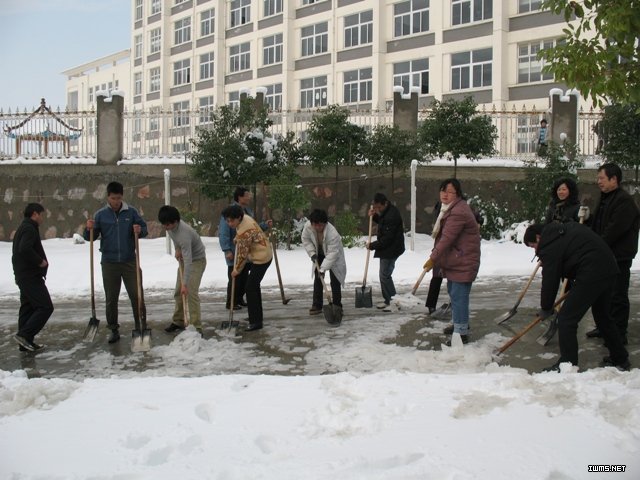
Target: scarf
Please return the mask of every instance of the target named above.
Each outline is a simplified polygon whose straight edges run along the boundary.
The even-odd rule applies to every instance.
[[[435,222],[431,236],[435,239],[438,235],[440,233],[441,221],[441,220],[443,216],[448,210],[452,204],[452,203],[448,204],[441,204],[441,207],[440,212]]]

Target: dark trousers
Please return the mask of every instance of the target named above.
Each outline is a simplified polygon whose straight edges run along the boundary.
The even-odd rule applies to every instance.
[[[380,258],[379,277],[381,288],[381,292],[385,303],[389,305],[392,297],[396,295],[396,289],[392,278],[392,274],[395,268],[395,264],[397,257],[393,258]]]
[[[40,277],[35,277],[22,280],[17,283],[20,291],[20,305],[18,317],[18,335],[33,343],[35,336],[39,333],[53,313],[54,309],[44,278]]]
[[[603,337],[611,359],[616,364],[624,363],[628,358],[628,353],[622,343],[622,339],[610,314],[614,278],[605,278],[595,282],[586,283],[575,282],[572,287],[558,314],[558,330],[561,362],[570,362],[574,365],[578,365],[578,349],[577,332],[578,324],[590,307],[596,324]]]
[[[108,328],[115,331],[119,328],[118,317],[118,304],[121,288],[121,284],[124,283],[132,307],[136,330],[140,330],[140,317],[138,307],[137,278],[136,275],[136,261],[121,263],[102,263],[102,275],[105,294],[106,312],[106,316]],[[146,323],[146,309],[143,296],[141,300],[141,304],[142,315]],[[142,285],[142,272],[140,272],[141,283]]]
[[[613,289],[613,295],[611,301],[611,315],[616,326],[621,336],[624,337],[627,335],[628,323],[630,311],[630,304],[628,294],[630,283],[630,271],[632,260],[618,260],[617,262],[620,272],[615,279]]]
[[[245,294],[245,287],[248,275],[251,268],[251,263],[247,262],[244,267],[240,274],[236,277],[235,292],[235,298],[234,305],[238,305],[242,301]],[[233,270],[234,266],[232,265],[228,267],[228,273],[227,271],[228,279],[227,292],[226,303],[226,307],[230,308],[231,298],[232,280],[231,273]]]
[[[427,298],[425,304],[426,307],[436,309],[439,295],[443,278],[434,269],[434,272],[431,280],[429,286]]]
[[[263,315],[261,291],[261,282],[265,274],[271,263],[270,261],[265,264],[251,264],[245,285],[245,290],[247,299],[249,320],[250,325],[258,325],[262,326],[263,322]]]
[[[316,308],[322,308],[323,304],[324,292],[323,286],[317,269],[314,268],[313,300],[312,306]],[[341,299],[341,286],[340,282],[330,269],[329,271],[330,281],[332,296],[332,304],[338,306],[342,306]],[[324,256],[318,256],[318,265],[324,260]]]

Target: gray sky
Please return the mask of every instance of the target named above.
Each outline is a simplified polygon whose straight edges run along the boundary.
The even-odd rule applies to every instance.
[[[131,0],[0,0],[0,107],[3,111],[37,107],[42,96],[51,107],[64,109],[66,104],[65,89],[65,77],[61,72],[98,58],[130,48]]]

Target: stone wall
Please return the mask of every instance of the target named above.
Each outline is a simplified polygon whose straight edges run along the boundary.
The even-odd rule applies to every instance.
[[[4,165],[0,167],[0,241],[10,241],[21,220],[24,207],[28,202],[39,202],[46,208],[47,218],[41,229],[44,238],[66,238],[82,232],[86,220],[105,204],[107,183],[119,180],[125,187],[124,200],[138,209],[148,223],[151,238],[165,235],[157,220],[158,208],[164,204],[164,168],[171,169],[171,203],[183,213],[190,210],[196,218],[203,222],[202,235],[217,235],[220,211],[228,204],[229,200],[211,201],[198,192],[196,183],[187,178],[185,165]],[[367,229],[366,211],[375,192],[384,192],[400,209],[404,216],[406,229],[410,227],[410,171],[394,175],[356,168],[342,168],[337,184],[332,173],[323,178],[309,169],[302,169],[303,183],[311,192],[313,208],[325,208],[331,217],[349,207],[362,218],[361,228],[364,233]],[[481,162],[474,167],[458,167],[458,177],[467,196],[480,195],[485,201],[492,198],[518,205],[519,199],[515,191],[515,183],[524,177],[523,170],[518,168],[480,167]],[[439,183],[453,174],[452,166],[419,166],[417,172],[417,194],[418,210],[416,224],[417,232],[429,232],[433,221],[431,213],[438,196]],[[594,181],[596,173],[593,169],[579,172],[583,183],[579,185],[582,198],[592,207],[599,193]],[[264,217],[264,202],[259,188],[256,204],[259,219]],[[540,192],[547,197],[549,192]],[[276,210],[274,217],[279,218]]]

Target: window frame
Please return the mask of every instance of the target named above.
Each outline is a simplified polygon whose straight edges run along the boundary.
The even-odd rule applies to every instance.
[[[282,83],[279,83],[266,86],[267,91],[264,98],[269,107],[269,111],[278,111],[282,110]]]
[[[373,43],[373,10],[367,10],[350,15],[344,16],[344,27],[343,36],[344,48],[351,48]],[[369,19],[363,18],[363,16],[370,14],[371,18]]]
[[[134,16],[135,20],[133,21],[140,21],[143,19],[144,13],[143,0],[136,0],[134,10]]]
[[[200,37],[204,37],[212,35],[215,33],[215,7],[207,10],[200,12]],[[205,18],[205,14],[209,14],[209,18]]]
[[[540,11],[543,0],[518,0],[518,14],[531,13],[535,12]],[[537,3],[537,7],[533,6]]]
[[[189,113],[190,107],[190,100],[183,100],[176,102],[172,103],[172,126],[175,128],[189,126],[190,124],[190,117]],[[185,114],[181,112],[188,112]]]
[[[451,25],[454,26],[466,25],[471,23],[485,21],[493,18],[493,0],[451,0]],[[460,10],[457,21],[456,20],[456,10]],[[469,18],[465,18],[464,14],[467,14]],[[480,11],[480,15],[478,15],[478,10]]]
[[[328,21],[311,24],[301,28],[301,57],[308,57],[326,53],[328,50],[328,43],[329,39],[328,34]]]
[[[152,15],[163,12],[162,11],[162,0],[150,0],[150,15]]]
[[[233,28],[247,24],[251,22],[251,0],[231,0],[229,8],[230,20],[230,28]]]
[[[209,79],[214,77],[215,68],[214,55],[214,51],[198,54],[199,62],[199,79],[200,81]],[[208,57],[203,61],[203,57]]]
[[[364,68],[352,70],[343,72],[343,104],[352,104],[363,103],[372,101],[373,91],[373,82],[372,67],[368,67]],[[351,78],[347,79],[348,74]]]
[[[199,120],[199,124],[207,124],[213,122],[213,116],[210,114],[215,110],[214,95],[207,95],[209,96],[199,97],[198,100],[198,108],[200,112]],[[205,104],[203,104],[203,100],[207,100]]]
[[[173,61],[173,86],[175,87],[190,84],[191,82],[191,58],[184,58],[184,59]]]
[[[268,17],[273,16],[279,14],[283,12],[283,0],[263,0],[263,17]]]
[[[486,48],[453,53],[451,53],[451,90],[453,91],[483,88],[492,86],[492,80],[493,52],[491,47]],[[468,54],[468,60],[464,63],[456,63],[455,56],[460,56]],[[491,53],[489,60],[475,59],[474,56],[481,56],[488,51]],[[485,66],[489,66],[489,82],[485,83]],[[481,83],[476,85],[476,80],[478,69],[480,67],[480,73]],[[456,87],[454,71],[459,71],[458,80],[458,85]],[[468,86],[462,85],[465,77],[469,84]]]
[[[543,39],[535,41],[520,43],[517,46],[517,84],[526,84],[540,82],[551,81],[554,79],[554,75],[550,73],[543,73],[542,71],[545,65],[544,59],[538,59],[537,56],[538,52],[546,49],[553,48],[557,45],[557,39]],[[526,64],[528,65],[528,67],[526,75],[528,79],[522,80],[521,65]],[[539,66],[537,73],[540,78],[531,80],[532,71],[532,66]],[[527,54],[522,54],[522,48],[527,46]],[[536,46],[540,48],[533,53],[532,52],[532,47]],[[533,74],[535,75],[537,71],[533,70]],[[523,61],[526,57],[527,61]]]
[[[250,55],[250,42],[244,42],[229,47],[229,73],[235,73],[248,70],[251,68]],[[233,50],[237,49],[237,51]]]
[[[392,78],[394,86],[403,86],[403,94],[410,94],[412,87],[417,86],[419,87],[418,95],[427,95],[429,92],[429,73],[430,65],[429,58],[427,57],[393,63],[393,73]],[[424,87],[426,81],[426,91],[424,91]]]
[[[277,64],[282,63],[283,59],[283,33],[281,32],[263,38],[263,58],[262,58],[264,66]],[[273,44],[267,45],[267,41],[273,40]],[[279,42],[277,41],[279,36]]]
[[[394,10],[394,38],[428,32],[430,27],[430,0],[407,0],[393,4]],[[424,1],[427,6],[420,6]],[[405,11],[398,11],[403,8]]]
[[[155,67],[150,69],[149,70],[149,93],[159,92],[161,89],[161,71],[160,67]]]
[[[306,78],[300,80],[300,109],[307,108],[307,109],[327,106],[328,98],[328,80],[326,74],[314,77]],[[311,82],[309,86],[303,86],[304,82]],[[316,96],[320,97],[317,103],[316,101]],[[308,104],[308,100],[311,100],[311,105]]]
[[[134,59],[138,59],[143,57],[143,51],[144,53],[143,44],[143,36],[144,35],[140,34],[139,35],[135,35],[134,40]]]
[[[153,29],[149,31],[150,38],[150,42],[149,46],[150,54],[156,53],[161,51],[162,47],[162,27],[158,27]],[[158,34],[154,36],[155,32]]]
[[[174,21],[174,46],[182,45],[191,41],[191,16],[187,16]]]
[[[143,91],[143,72],[134,72],[134,96],[138,96],[142,95]]]

